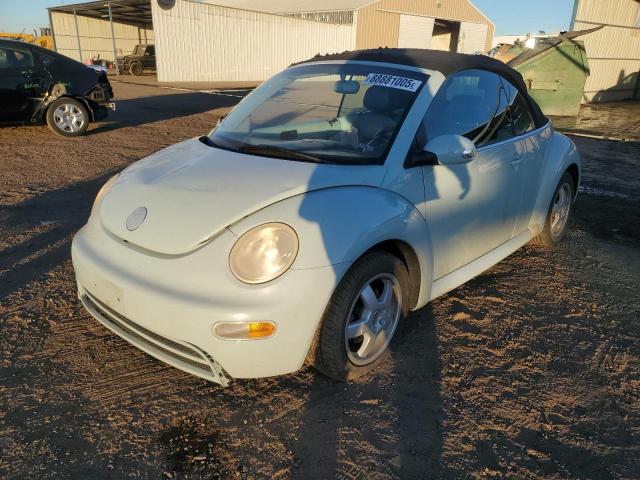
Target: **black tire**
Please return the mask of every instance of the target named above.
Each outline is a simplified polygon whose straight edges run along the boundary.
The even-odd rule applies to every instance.
[[[46,122],[51,131],[63,137],[74,137],[83,135],[87,129],[91,119],[89,111],[82,102],[70,97],[61,97],[53,102],[48,108],[46,114]]]
[[[553,246],[559,243],[563,238],[570,223],[573,206],[573,202],[575,198],[576,187],[572,176],[569,172],[565,172],[560,181],[555,191],[550,204],[545,222],[544,227],[541,233],[532,239],[532,243],[541,246]],[[559,231],[554,231],[552,224],[554,219],[552,214],[555,205],[558,201],[562,188],[568,188],[570,193],[570,200],[568,208],[567,218],[562,227]]]
[[[129,68],[129,72],[131,75],[138,76],[142,75],[144,69],[142,63],[140,62],[134,62],[130,64]]]
[[[392,254],[382,251],[372,251],[361,258],[349,269],[334,292],[326,308],[310,350],[308,358],[315,368],[325,375],[339,381],[347,381],[358,377],[370,371],[382,362],[389,353],[389,344],[384,347],[384,351],[368,363],[358,365],[353,362],[347,352],[346,327],[352,313],[352,307],[359,301],[361,290],[374,278],[379,275],[394,277],[397,282],[393,290],[394,298],[400,297],[399,308],[399,317],[389,337],[389,342],[393,339],[393,334],[397,331],[397,327],[406,317],[409,310],[409,275],[403,262]],[[396,315],[391,315],[382,321],[383,325],[390,325]],[[386,277],[375,281],[387,281]]]

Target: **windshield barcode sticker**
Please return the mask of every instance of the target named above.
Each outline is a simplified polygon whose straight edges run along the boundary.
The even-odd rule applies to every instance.
[[[390,75],[370,73],[364,81],[365,84],[381,86],[414,92],[419,88],[422,83],[422,81],[404,77]]]

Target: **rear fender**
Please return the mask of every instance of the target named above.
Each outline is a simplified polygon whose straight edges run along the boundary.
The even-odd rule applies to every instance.
[[[581,173],[581,165],[580,156],[576,146],[569,138],[561,134],[554,132],[551,138],[546,152],[546,156],[540,189],[531,219],[530,228],[535,236],[543,230],[549,208],[555,191],[562,176],[571,165],[576,165]],[[576,185],[576,193],[578,186],[580,185]]]
[[[411,247],[418,258],[421,274],[420,290],[416,308],[423,306],[429,300],[432,278],[433,265],[431,236],[424,218],[412,204],[398,194],[382,188],[358,186],[347,186],[319,190],[288,198],[254,213],[228,228],[238,237],[254,227],[269,222],[283,222],[295,229],[299,239],[299,251],[292,268],[299,270],[333,266],[336,274],[336,285],[351,264],[372,248],[385,241],[403,241]]]
[[[63,96],[67,95],[67,89],[64,83],[52,83],[47,89],[46,93],[37,107],[34,111],[32,117],[34,121],[44,122],[47,110],[50,104],[59,98]]]
[[[82,103],[87,109],[89,113],[91,122],[95,122],[95,117],[94,110],[90,103],[86,98],[82,97],[78,97],[71,95],[67,94],[66,90],[64,90],[64,85],[57,84],[53,87],[51,92],[45,99],[41,104],[38,110],[38,116],[44,120],[46,116],[48,109],[53,102],[58,99],[64,97],[68,97],[78,101]],[[60,86],[63,88],[56,88]]]

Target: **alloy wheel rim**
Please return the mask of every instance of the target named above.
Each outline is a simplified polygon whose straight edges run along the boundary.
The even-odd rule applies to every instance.
[[[557,238],[561,236],[564,230],[568,220],[571,206],[571,188],[568,183],[564,183],[557,190],[553,201],[551,213],[551,233],[554,238]]]
[[[345,346],[348,359],[355,365],[360,366],[370,364],[382,355],[387,348],[395,332],[402,309],[402,297],[400,285],[396,277],[388,273],[384,273],[375,276],[368,280],[353,301],[350,307],[345,328]]]
[[[66,132],[73,133],[80,131],[85,122],[85,117],[83,111],[77,106],[69,103],[65,103],[58,106],[53,113],[54,122],[59,129]]]

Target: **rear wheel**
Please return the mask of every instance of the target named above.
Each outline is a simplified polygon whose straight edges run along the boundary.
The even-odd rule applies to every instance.
[[[49,128],[55,133],[62,136],[69,137],[79,136],[84,134],[88,127],[90,119],[89,111],[83,103],[75,99],[67,97],[62,97],[53,102],[49,107],[46,114],[46,121]]]
[[[142,74],[143,72],[143,67],[142,63],[138,62],[132,62],[129,68],[129,72],[131,75],[138,76]]]
[[[549,208],[543,231],[532,240],[535,244],[546,246],[552,246],[560,242],[564,237],[571,215],[575,193],[575,187],[573,177],[566,171],[558,184]]]
[[[317,369],[324,374],[337,380],[344,381],[355,378],[369,371],[383,360],[399,323],[406,317],[408,310],[409,275],[403,262],[387,252],[375,251],[364,256],[354,264],[337,287],[327,307],[310,353],[310,359]]]

